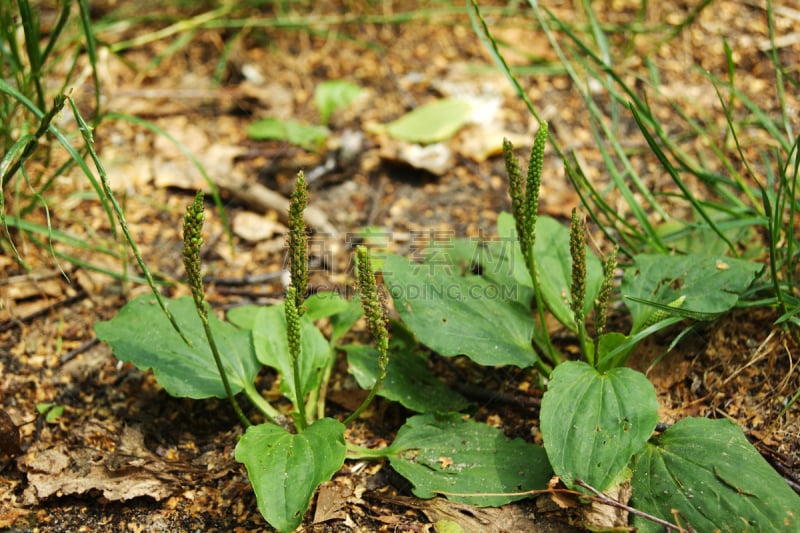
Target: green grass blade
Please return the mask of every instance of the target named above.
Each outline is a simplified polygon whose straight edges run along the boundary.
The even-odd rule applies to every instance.
[[[78,0],[81,27],[84,37],[84,42],[91,69],[92,79],[94,90],[95,104],[94,115],[91,121],[92,126],[96,126],[100,122],[101,116],[100,112],[101,108],[101,87],[97,70],[97,54],[96,43],[94,33],[92,26],[91,17],[87,0]]]
[[[630,109],[636,122],[654,154],[655,154],[663,168],[667,171],[673,181],[679,188],[683,194],[683,196],[692,206],[708,225],[729,248],[734,257],[738,257],[738,252],[735,246],[725,234],[720,230],[715,222],[708,214],[702,205],[691,192],[654,138],[647,129],[644,121],[636,108],[631,104]]]
[[[70,96],[68,99],[76,119],[79,124],[79,129],[87,146],[90,156],[96,167],[101,179],[105,199],[112,205],[123,234],[140,267],[149,286],[160,307],[175,330],[187,344],[190,344],[178,325],[175,318],[168,308],[162,296],[158,290],[152,275],[145,262],[128,228],[124,213],[112,191],[108,181],[108,177],[104,167],[93,147],[93,140],[90,128],[80,114],[78,107],[74,100]]]

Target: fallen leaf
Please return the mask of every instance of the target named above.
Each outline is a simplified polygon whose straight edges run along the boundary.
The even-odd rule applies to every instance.
[[[20,446],[20,436],[18,428],[9,415],[4,410],[0,409],[0,453],[7,455],[9,457],[16,457],[22,453]]]
[[[89,448],[70,449],[63,443],[50,448],[41,450],[31,450],[20,460],[20,467],[27,472],[29,486],[23,494],[23,500],[26,505],[34,505],[40,501],[55,495],[85,494],[94,491],[99,491],[108,500],[116,501],[148,496],[158,500],[166,498],[176,492],[176,479],[166,473],[159,473],[145,466],[148,462],[152,463],[156,457],[140,457],[130,456],[127,461],[121,461],[119,454],[115,455],[117,463],[104,461],[103,452]]]
[[[443,143],[430,144],[425,146],[387,139],[381,144],[380,153],[381,158],[393,163],[407,165],[419,169],[425,170],[435,175],[443,175],[454,167],[454,156],[451,149]]]
[[[353,495],[353,488],[334,481],[328,481],[319,486],[313,523],[316,524],[331,520],[344,520],[347,516],[343,509],[349,497]]]
[[[266,240],[277,234],[287,232],[286,227],[276,221],[272,218],[247,211],[244,211],[237,214],[233,221],[233,230],[234,234],[247,241],[252,242],[258,242]]]

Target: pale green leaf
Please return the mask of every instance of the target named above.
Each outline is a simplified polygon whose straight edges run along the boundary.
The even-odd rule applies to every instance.
[[[254,140],[282,140],[301,147],[310,151],[317,151],[331,132],[323,126],[305,124],[292,119],[283,120],[271,117],[255,121],[247,126],[247,135]]]
[[[392,137],[409,142],[425,144],[433,143],[448,139],[454,135],[465,125],[469,122],[472,106],[467,101],[451,98],[447,98],[421,106],[392,122],[386,125],[386,130]]]
[[[331,114],[335,111],[347,107],[362,93],[362,89],[358,86],[350,82],[342,80],[323,81],[316,87],[314,96],[316,105],[319,112],[322,125],[327,125]]]

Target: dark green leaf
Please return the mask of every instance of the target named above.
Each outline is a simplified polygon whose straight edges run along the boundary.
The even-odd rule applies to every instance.
[[[520,439],[509,440],[499,430],[455,414],[437,416],[428,414],[411,417],[399,431],[395,440],[387,451],[390,463],[396,471],[411,481],[415,496],[429,498],[441,493],[451,500],[481,506],[498,506],[527,497],[523,492],[545,488],[552,474],[543,449]]]
[[[637,332],[647,325],[656,308],[641,301],[648,301],[670,307],[676,307],[676,313],[684,313],[695,318],[713,319],[735,306],[741,293],[748,288],[763,265],[733,258],[695,254],[683,256],[669,256],[661,254],[642,254],[634,257],[634,264],[627,268],[620,289],[633,318],[632,332]]]
[[[390,400],[399,402],[407,408],[417,412],[437,412],[460,411],[468,406],[469,402],[459,394],[434,377],[427,365],[427,360],[411,347],[392,342],[386,378],[377,394]],[[379,371],[378,364],[379,353],[374,347],[359,345],[348,345],[342,347],[347,355],[350,372],[362,388],[369,389],[374,385]]]
[[[800,530],[800,499],[748,441],[737,425],[725,419],[713,420],[698,418],[687,418],[672,426],[636,456],[633,465],[633,506],[668,521],[673,521],[673,510],[678,510],[683,527],[691,526],[695,531],[716,531],[727,532],[756,531],[771,532]],[[662,527],[636,516],[633,524],[642,532],[661,532]]]
[[[212,397],[224,398],[226,394],[203,329],[192,299],[187,297],[167,301],[170,310],[184,333],[193,344],[190,348],[175,331],[151,295],[143,295],[125,305],[112,320],[95,323],[95,331],[99,339],[111,345],[116,357],[122,361],[131,362],[142,370],[152,369],[159,383],[173,396],[200,399]],[[255,356],[249,333],[217,319],[213,312],[209,312],[209,322],[234,395],[247,385],[251,386],[261,366]]]
[[[526,368],[534,363],[536,356],[531,344],[533,321],[529,310],[517,301],[519,287],[498,286],[478,276],[462,276],[445,266],[433,264],[422,265],[410,263],[404,258],[389,254],[384,265],[383,275],[398,312],[404,321],[420,341],[439,353],[448,356],[464,354],[483,365],[515,365]]]

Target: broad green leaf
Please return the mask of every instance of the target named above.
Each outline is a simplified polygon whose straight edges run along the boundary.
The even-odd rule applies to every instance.
[[[411,417],[399,430],[396,438],[387,451],[391,466],[414,485],[413,493],[420,498],[431,498],[440,493],[453,501],[482,506],[498,506],[527,497],[519,492],[545,488],[552,473],[543,449],[520,439],[509,440],[499,430],[463,417],[459,414],[439,415],[428,414]]]
[[[247,128],[247,135],[254,140],[282,140],[301,147],[310,151],[317,151],[330,133],[328,129],[323,126],[305,124],[292,119],[283,120],[271,117],[252,122]]]
[[[353,83],[341,80],[332,80],[320,83],[316,88],[314,97],[317,108],[319,111],[322,125],[327,125],[331,114],[337,110],[345,108],[351,104],[361,93],[362,89]]]
[[[363,313],[359,301],[355,298],[349,301],[334,292],[325,291],[314,294],[305,301],[307,309],[306,314],[313,322],[325,317],[329,317],[331,322],[331,335],[330,344],[335,345],[342,336],[356,323]]]
[[[626,305],[629,309],[633,318],[632,332],[637,332],[648,323],[656,308],[643,302],[647,301],[669,307],[677,307],[672,303],[680,301],[680,305],[674,313],[709,320],[715,318],[735,306],[741,294],[750,286],[763,265],[733,258],[695,254],[680,256],[668,256],[661,254],[642,254],[634,257],[634,264],[627,268],[620,288]]]
[[[261,363],[278,371],[284,377],[281,381],[281,390],[292,402],[296,397],[294,388],[293,365],[286,336],[286,324],[284,304],[274,306],[262,307],[257,311],[253,325],[252,338],[257,358]],[[327,340],[307,316],[303,315],[300,320],[301,330],[301,350],[299,358],[300,382],[302,388],[300,397],[304,397],[319,386],[322,376],[322,372],[333,355]]]
[[[377,394],[390,400],[398,402],[409,409],[418,412],[439,412],[460,411],[470,404],[466,399],[433,376],[424,357],[413,351],[413,346],[396,342],[396,333],[394,329],[386,378],[378,390]],[[378,365],[379,352],[373,347],[361,345],[348,345],[342,347],[347,355],[350,372],[362,388],[369,389],[375,384],[379,370]]]
[[[281,532],[293,531],[302,521],[314,492],[321,483],[330,479],[343,465],[346,452],[344,437],[345,426],[336,420],[326,418],[315,422],[299,434],[292,434],[277,425],[262,424],[249,427],[236,446],[234,455],[237,462],[244,463],[255,492],[259,509],[268,523]]]
[[[387,131],[392,137],[409,142],[426,144],[438,142],[452,137],[461,128],[469,122],[472,107],[467,101],[451,98],[446,98],[419,107],[385,126]]]
[[[186,297],[167,301],[170,310],[184,333],[192,343],[191,347],[183,342],[151,295],[143,295],[126,304],[112,320],[95,323],[95,331],[99,339],[109,344],[119,360],[133,363],[138,368],[143,370],[152,369],[158,382],[172,396],[199,399],[213,397],[224,398],[226,394],[192,298]],[[261,366],[256,359],[248,331],[240,330],[230,324],[220,321],[213,312],[209,312],[209,322],[234,395],[252,384]]]
[[[534,247],[537,275],[544,300],[548,308],[558,320],[558,321],[575,332],[577,328],[570,304],[571,271],[572,263],[569,246],[570,236],[570,229],[551,217],[538,216],[536,226],[536,239]],[[601,285],[603,277],[601,261],[587,247],[586,260],[586,294],[584,304],[584,311],[588,316]]]
[[[536,356],[531,343],[533,322],[530,311],[516,300],[516,287],[498,286],[478,276],[460,276],[448,269],[436,265],[414,264],[401,257],[389,254],[383,268],[383,276],[398,312],[405,323],[421,342],[442,355],[449,356],[464,354],[482,365],[514,365],[526,368],[535,362]]]
[[[579,478],[599,490],[604,490],[628,464],[633,454],[641,450],[653,432],[658,419],[658,406],[654,388],[643,374],[628,368],[616,368],[602,374],[584,362],[565,362],[554,369],[541,403],[540,427],[545,448],[555,472],[567,486],[574,488],[574,479]]]
[[[306,313],[312,321],[316,321],[328,317],[347,311],[352,303],[343,298],[337,293],[329,291],[324,291],[315,293],[305,300]]]
[[[241,329],[252,330],[256,314],[262,306],[254,305],[246,305],[233,308],[227,311],[226,318],[229,322]]]
[[[428,248],[422,253],[424,265],[447,268],[449,272],[464,276],[479,272],[481,277],[499,286],[507,287],[508,295],[529,309],[533,295],[532,283],[520,251],[515,232],[511,236],[483,242],[477,239],[453,239],[445,243],[439,243],[434,247]],[[500,218],[502,221],[504,215],[511,216],[501,212]],[[502,236],[501,223],[497,223]]]
[[[632,486],[634,507],[668,521],[673,521],[673,510],[678,510],[682,526],[698,531],[740,532],[745,531],[800,531],[800,499],[748,441],[736,424],[725,419],[713,420],[698,418],[687,418],[677,423],[651,442],[634,460]],[[642,532],[661,532],[662,527],[635,516],[634,525]]]

